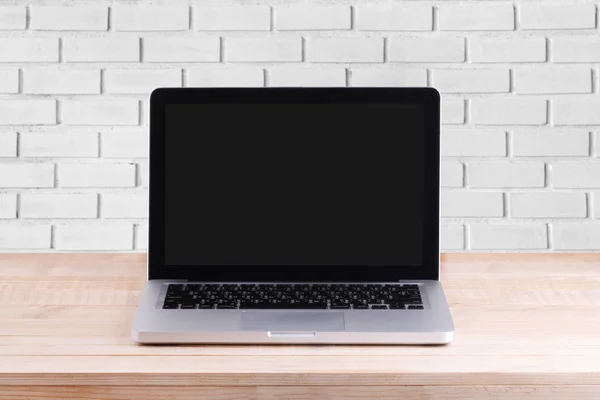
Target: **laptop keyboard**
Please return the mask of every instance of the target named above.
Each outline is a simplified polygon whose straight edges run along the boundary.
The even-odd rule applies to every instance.
[[[169,284],[162,309],[324,309],[397,310],[418,310],[424,308],[418,284],[410,284],[400,285],[384,284],[236,284]]]

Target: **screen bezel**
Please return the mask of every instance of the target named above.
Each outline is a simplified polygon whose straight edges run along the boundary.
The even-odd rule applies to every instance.
[[[248,282],[391,282],[409,279],[439,280],[439,212],[440,148],[440,96],[438,91],[432,88],[161,88],[153,91],[150,97],[150,116],[149,209],[148,279],[184,279],[198,281]],[[424,211],[422,265],[374,266],[284,266],[280,267],[218,266],[165,266],[165,112],[167,104],[199,104],[203,103],[240,103],[335,104],[423,104],[425,117],[424,142]]]

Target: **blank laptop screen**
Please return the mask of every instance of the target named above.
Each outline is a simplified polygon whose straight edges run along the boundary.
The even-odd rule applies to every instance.
[[[422,105],[392,104],[168,104],[166,109],[165,222],[165,264],[173,266],[332,266],[415,266],[422,264],[424,176],[424,111]]]

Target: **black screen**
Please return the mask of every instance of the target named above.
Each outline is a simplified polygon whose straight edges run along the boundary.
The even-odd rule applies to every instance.
[[[421,105],[379,104],[170,104],[166,106],[165,187],[165,265],[226,266],[295,266],[299,265],[370,266],[419,266],[422,262],[423,241],[424,157],[424,111]]]

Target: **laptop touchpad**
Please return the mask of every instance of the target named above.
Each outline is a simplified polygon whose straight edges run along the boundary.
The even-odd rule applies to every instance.
[[[344,316],[343,312],[295,312],[267,311],[259,312],[249,311],[242,314],[242,329],[250,331],[327,331],[345,331]]]

